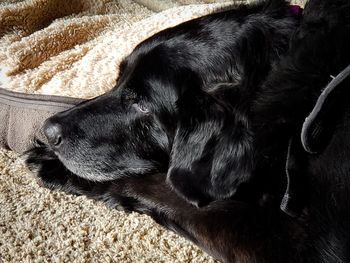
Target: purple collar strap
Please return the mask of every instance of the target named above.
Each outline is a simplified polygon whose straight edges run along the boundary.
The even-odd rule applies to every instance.
[[[296,5],[290,5],[290,9],[293,15],[297,15],[296,16],[301,14],[302,10],[303,10],[300,6]]]

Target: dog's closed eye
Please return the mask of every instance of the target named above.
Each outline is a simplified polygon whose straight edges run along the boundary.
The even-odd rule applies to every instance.
[[[133,106],[135,108],[140,112],[143,113],[148,113],[149,111],[149,109],[144,105],[140,103],[134,103]]]

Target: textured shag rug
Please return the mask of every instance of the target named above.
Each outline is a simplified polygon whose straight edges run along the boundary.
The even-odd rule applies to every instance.
[[[233,2],[228,0],[215,1],[211,0],[79,0],[0,0],[0,87],[10,90],[36,94],[45,94],[89,98],[102,94],[112,88],[118,75],[118,66],[123,57],[129,54],[136,45],[144,39],[163,29],[193,18],[231,6]],[[106,208],[103,204],[83,197],[77,197],[58,192],[53,192],[40,187],[24,166],[20,157],[13,152],[0,148],[0,262],[214,262],[216,261],[184,239],[164,229],[155,223],[147,216],[134,213],[128,214]]]

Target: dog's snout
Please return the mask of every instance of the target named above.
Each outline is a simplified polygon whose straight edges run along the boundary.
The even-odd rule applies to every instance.
[[[51,119],[48,119],[45,123],[43,128],[44,132],[45,135],[50,145],[54,147],[59,147],[63,142],[62,125],[59,123]]]

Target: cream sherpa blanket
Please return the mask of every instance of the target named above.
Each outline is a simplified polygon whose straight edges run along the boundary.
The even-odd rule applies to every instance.
[[[232,5],[232,1],[193,0],[24,0],[0,0],[0,87],[10,90],[36,94],[46,94],[90,98],[101,94],[112,88],[118,75],[118,66],[123,57],[129,54],[138,43],[160,30],[179,23]],[[0,148],[0,262],[215,262],[212,258],[181,238],[155,224],[149,217],[136,214],[128,214],[108,209],[102,204],[83,197],[77,197],[58,192],[52,192],[38,186],[36,182],[29,174],[17,154]]]

